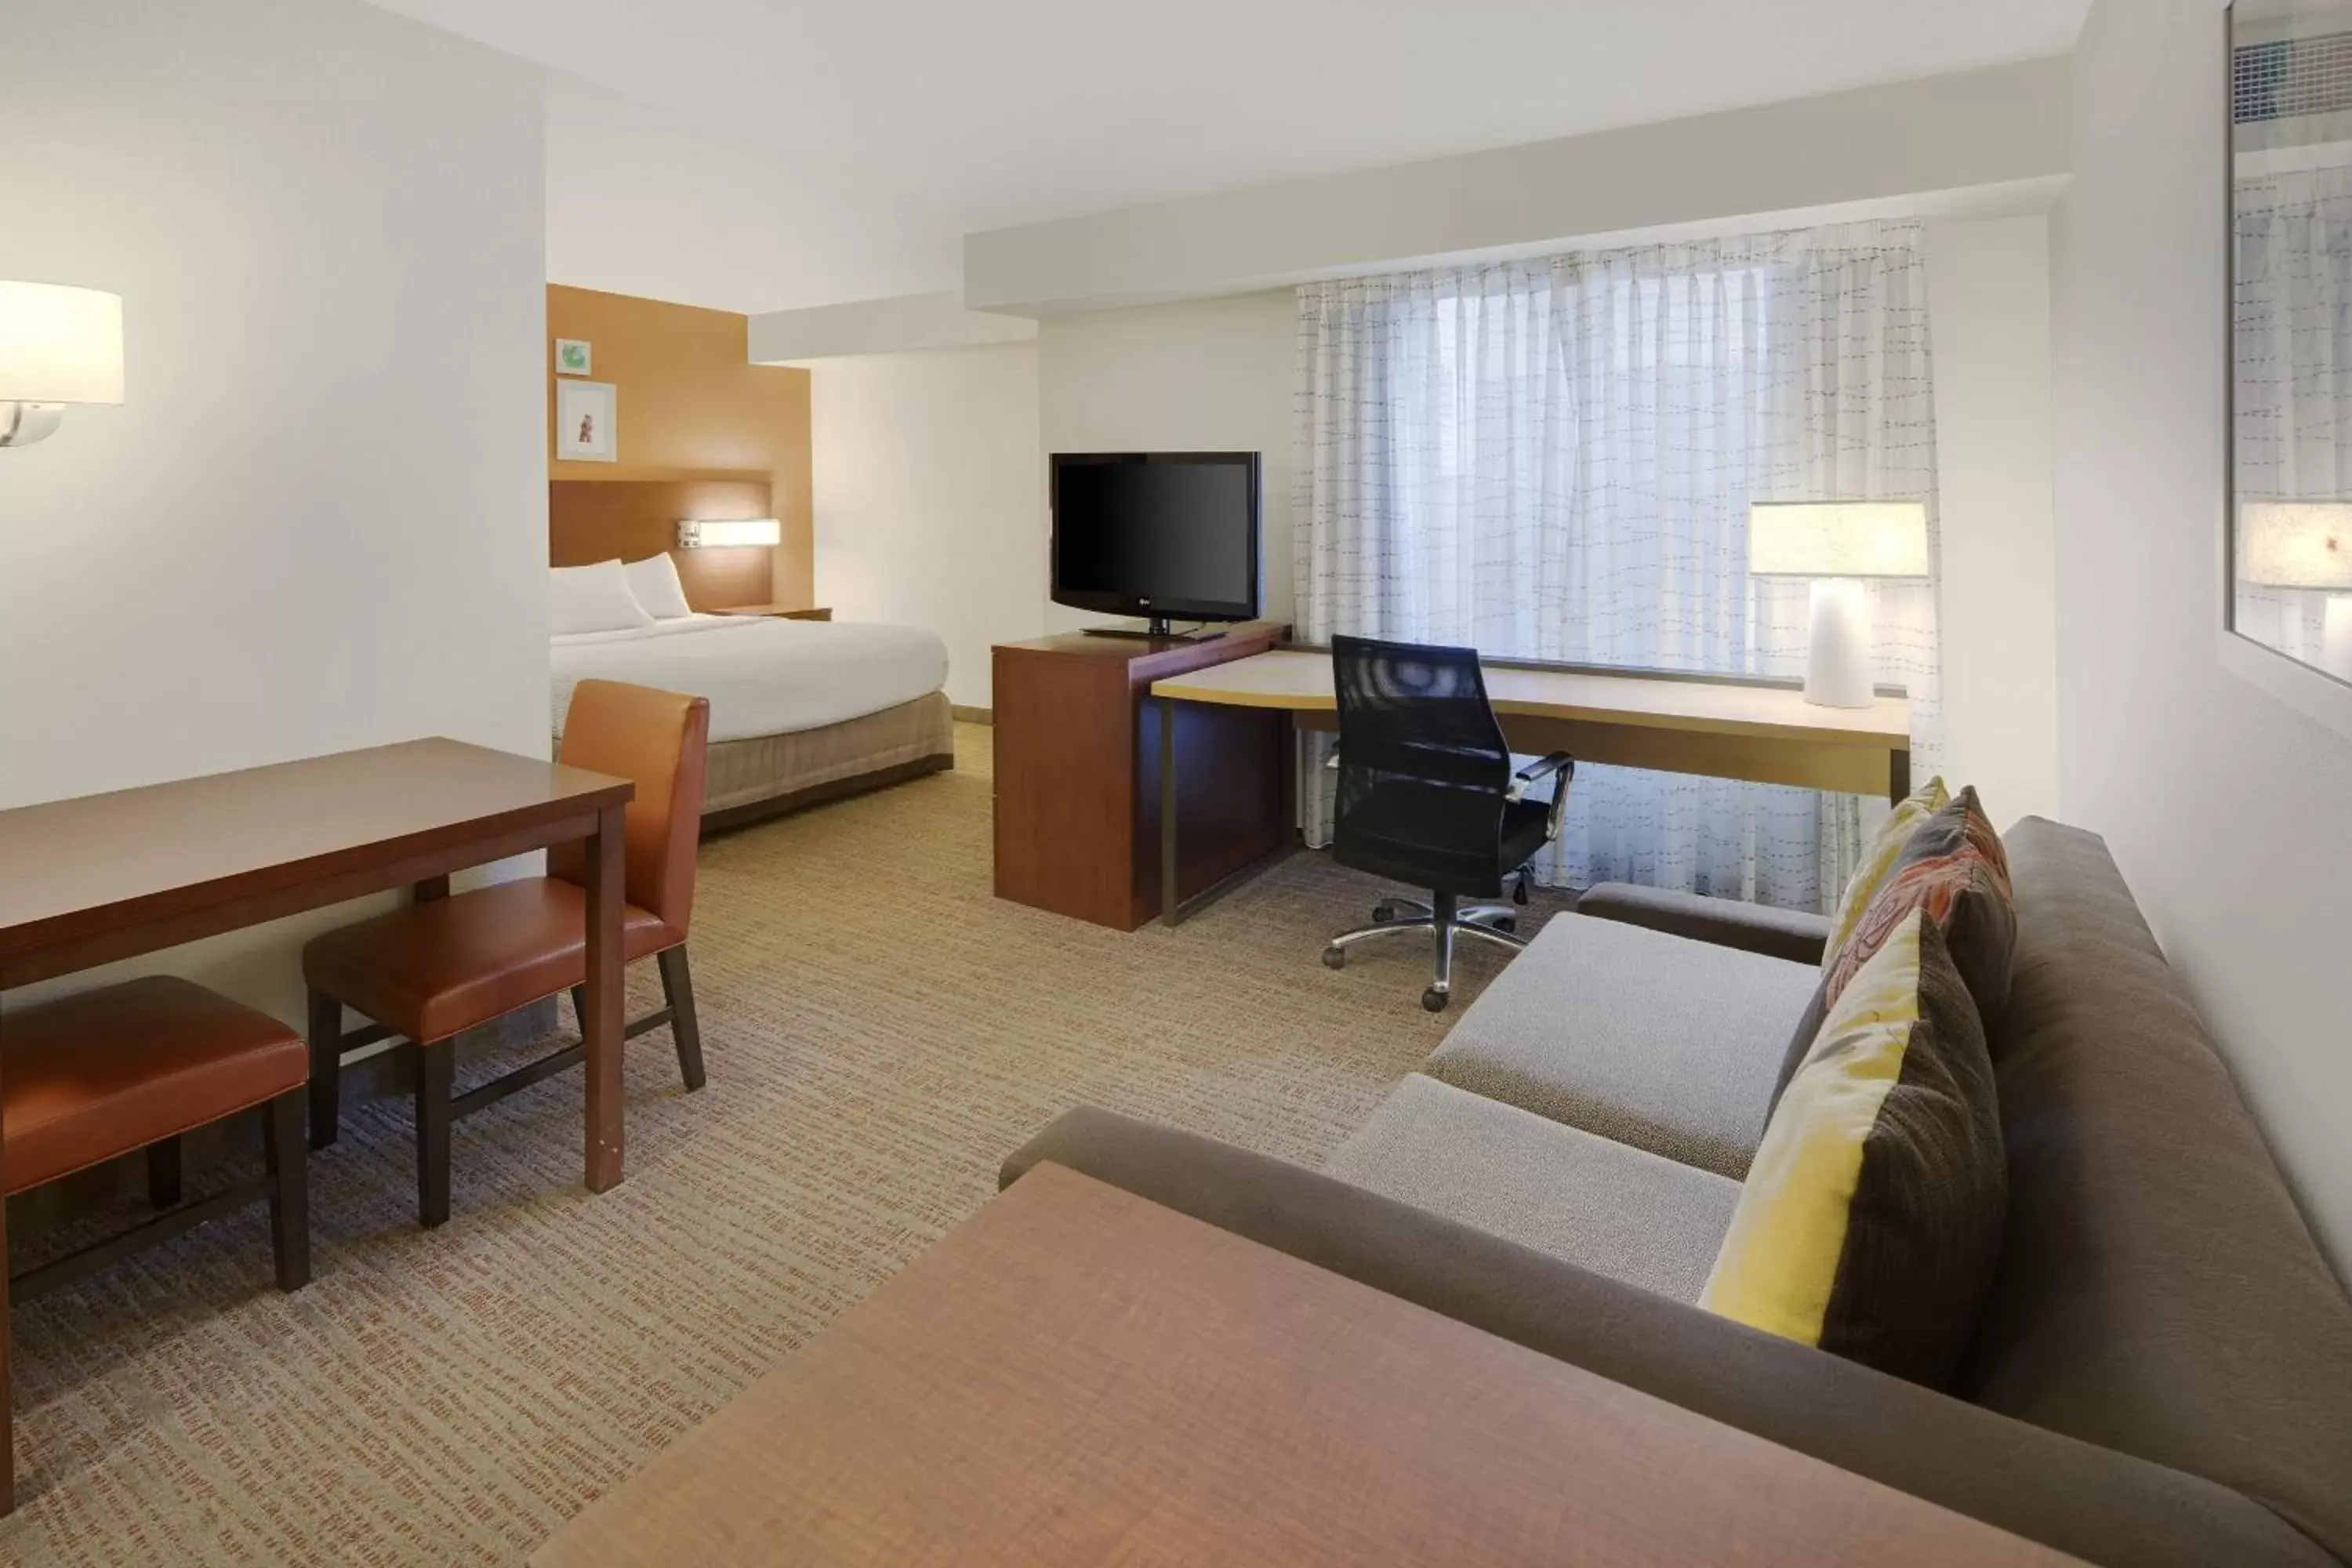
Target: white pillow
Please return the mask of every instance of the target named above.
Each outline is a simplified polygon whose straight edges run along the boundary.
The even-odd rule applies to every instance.
[[[693,614],[685,595],[674,559],[666,552],[625,565],[627,584],[640,606],[658,621],[687,617]]]
[[[632,594],[622,563],[616,559],[587,566],[551,569],[551,635],[559,636],[635,628],[654,625],[654,621]]]

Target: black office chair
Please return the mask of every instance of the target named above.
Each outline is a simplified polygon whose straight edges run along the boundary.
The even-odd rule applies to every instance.
[[[1394,931],[1426,931],[1435,934],[1434,974],[1422,1005],[1441,1012],[1450,1001],[1452,959],[1457,931],[1520,950],[1512,904],[1459,905],[1462,898],[1497,899],[1515,878],[1517,904],[1527,903],[1527,862],[1559,833],[1575,763],[1559,752],[1514,773],[1513,756],[1489,702],[1475,650],[1335,637],[1332,650],[1339,729],[1338,814],[1332,851],[1342,865],[1431,889],[1431,900],[1391,897],[1374,908],[1374,923],[1334,938],[1322,955],[1328,967],[1342,968],[1349,945]],[[1549,803],[1523,798],[1528,787],[1549,777],[1556,780]]]

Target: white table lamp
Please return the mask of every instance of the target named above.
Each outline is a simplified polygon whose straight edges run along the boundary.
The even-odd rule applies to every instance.
[[[2242,507],[2238,554],[2240,574],[2245,582],[2260,586],[2323,593],[2325,598],[2321,668],[2340,679],[2352,681],[2352,502],[2308,501],[2250,501]]]
[[[1749,517],[1749,571],[1754,575],[1811,578],[1811,644],[1803,694],[1815,706],[1865,709],[1874,701],[1871,617],[1863,578],[1920,579],[1929,575],[1925,503],[1915,501],[1754,503]]]
[[[120,405],[123,395],[121,300],[117,295],[98,290],[40,283],[0,281],[0,447],[30,445],[56,430],[67,405],[80,404]]]

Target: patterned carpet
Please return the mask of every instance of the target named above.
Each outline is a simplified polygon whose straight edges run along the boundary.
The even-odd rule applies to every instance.
[[[1314,1162],[1435,1046],[1447,1024],[1421,1011],[1426,946],[1404,939],[1359,949],[1342,973],[1316,962],[1321,937],[1365,918],[1371,885],[1302,854],[1180,929],[1123,935],[994,900],[990,892],[989,731],[960,725],[959,770],[719,838],[704,849],[692,948],[710,1078],[706,1091],[684,1095],[665,1031],[630,1047],[627,1182],[594,1198],[580,1184],[579,1078],[557,1079],[457,1127],[454,1219],[429,1237],[414,1224],[410,1122],[404,1101],[359,1112],[311,1171],[315,1283],[291,1298],[269,1289],[266,1220],[257,1207],[19,1310],[14,1321],[20,1510],[0,1524],[0,1557],[21,1563],[433,1564],[517,1562],[588,1500],[632,1471],[988,1200],[1001,1157],[1064,1108],[1082,1100],[1151,1115],[1277,1154]],[[1460,994],[1474,995],[1501,954],[1467,952]],[[632,1012],[656,1005],[650,963],[632,978]]]

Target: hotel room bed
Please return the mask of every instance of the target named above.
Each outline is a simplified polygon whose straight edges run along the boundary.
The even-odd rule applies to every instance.
[[[710,700],[710,742],[704,813],[706,829],[730,826],[952,766],[952,718],[946,693],[947,652],[931,633],[902,626],[696,615],[626,629],[558,636],[551,638],[553,724],[558,738],[573,685],[582,679],[615,679],[701,695]]]

